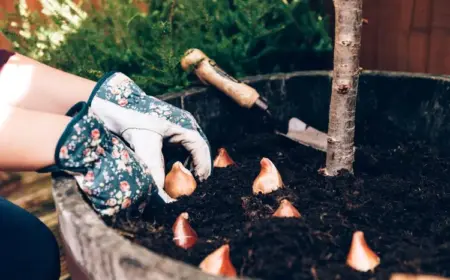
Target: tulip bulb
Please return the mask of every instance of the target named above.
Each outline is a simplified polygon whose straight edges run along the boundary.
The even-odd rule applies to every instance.
[[[179,197],[184,195],[188,196],[192,194],[195,190],[197,186],[197,184],[192,174],[189,170],[185,168],[181,162],[178,161],[173,164],[171,171],[166,175],[164,189],[169,196],[175,199]]]
[[[267,194],[272,192],[284,186],[282,179],[277,169],[273,163],[267,158],[263,158],[260,162],[261,170],[259,174],[254,181],[253,186],[253,193],[256,194],[260,193]]]
[[[213,163],[214,167],[220,168],[224,168],[235,164],[235,163],[224,148],[220,148],[219,150],[218,148],[218,153]]]
[[[174,240],[175,244],[180,247],[185,249],[189,249],[190,248],[196,244],[198,238],[197,233],[193,230],[188,221],[189,217],[188,213],[184,212],[179,215],[174,224],[172,228],[174,236],[173,240]]]
[[[349,253],[347,257],[347,264],[354,269],[362,272],[366,272],[373,269],[380,264],[380,258],[369,248],[365,240],[363,232],[357,230],[353,235],[351,246]]]
[[[220,276],[231,277],[235,277],[237,274],[236,270],[231,262],[229,254],[230,250],[229,245],[225,244],[210,254],[200,263],[199,268],[203,271],[210,274]]]
[[[292,217],[296,218],[300,218],[302,216],[301,215],[297,209],[286,199],[283,199],[280,203],[280,205],[276,211],[274,212],[273,217],[277,217],[284,218],[284,217],[288,218]]]

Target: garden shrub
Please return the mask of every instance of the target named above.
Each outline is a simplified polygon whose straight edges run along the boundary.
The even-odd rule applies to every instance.
[[[188,86],[193,79],[183,72],[180,66],[180,59],[185,51],[190,48],[200,48],[211,57],[229,73],[238,77],[266,73],[331,67],[331,55],[332,43],[329,34],[327,19],[320,0],[314,1],[314,5],[308,0],[150,0],[143,2],[116,0],[104,0],[101,9],[97,9],[95,5],[83,3],[76,5],[70,0],[41,0],[44,15],[28,11],[24,0],[19,0],[16,11],[8,16],[4,22],[2,31],[13,43],[17,51],[50,65],[68,72],[95,80],[106,72],[114,70],[124,72],[137,82],[148,94],[157,95],[169,91],[177,91]]]

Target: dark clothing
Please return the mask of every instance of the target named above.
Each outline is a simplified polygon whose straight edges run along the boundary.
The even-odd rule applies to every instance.
[[[51,231],[37,218],[28,212],[5,199],[0,197],[0,279],[17,280],[33,279],[34,280],[58,280],[60,275],[60,269],[59,248],[56,239]]]
[[[15,53],[2,49],[0,49],[0,71],[4,65],[8,61],[10,57],[14,55]]]

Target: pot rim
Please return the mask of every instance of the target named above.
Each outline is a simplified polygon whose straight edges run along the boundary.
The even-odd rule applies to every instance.
[[[301,76],[307,77],[310,76],[316,76],[329,77],[331,80],[333,76],[333,70],[307,70],[305,71],[281,72],[249,76],[244,77],[239,80],[245,83],[249,83],[256,82],[260,80],[269,80],[288,79]],[[450,75],[442,74],[435,74],[416,72],[393,71],[375,70],[361,70],[361,76],[379,76],[397,78],[423,78],[450,82]],[[182,91],[170,92],[157,96],[160,100],[165,100],[199,94],[204,92],[209,87],[205,86],[198,86],[196,87],[192,87]]]

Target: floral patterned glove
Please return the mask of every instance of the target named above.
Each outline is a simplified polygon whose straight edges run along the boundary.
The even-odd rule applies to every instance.
[[[191,154],[194,166],[194,172],[201,181],[209,177],[212,170],[212,162],[209,144],[205,135],[192,115],[188,112],[171,105],[156,98],[147,95],[129,78],[120,72],[112,72],[107,74],[99,81],[94,89],[88,102],[93,110],[102,120],[108,129],[124,138],[134,150],[137,156],[141,157],[149,168],[158,188],[158,193],[165,202],[175,201],[163,191],[165,174],[162,150],[163,139],[168,139],[170,143],[182,144]]]
[[[157,190],[149,170],[145,164],[129,149],[125,143],[106,129],[100,119],[90,110],[86,103],[80,102],[66,114],[74,117],[66,128],[58,142],[55,155],[55,165],[41,170],[39,172],[55,172],[62,171],[73,175],[84,193],[91,202],[94,210],[103,216],[111,216],[124,209],[142,211],[149,199],[151,193]]]

